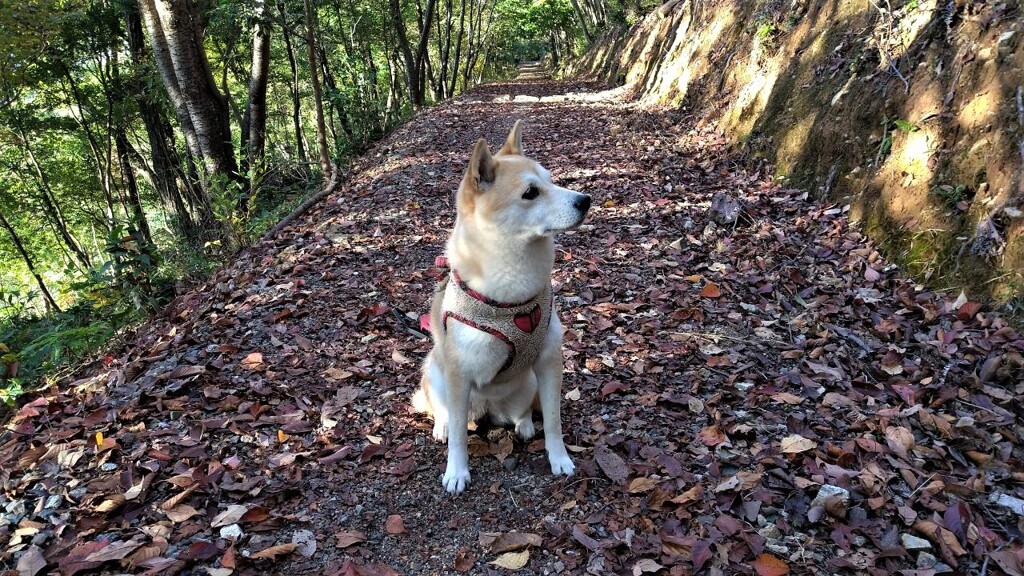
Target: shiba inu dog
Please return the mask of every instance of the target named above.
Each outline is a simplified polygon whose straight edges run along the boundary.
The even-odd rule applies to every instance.
[[[467,424],[487,414],[498,424],[514,424],[517,434],[526,440],[534,436],[533,409],[538,402],[541,410],[546,449],[553,474],[572,475],[575,467],[564,446],[560,416],[561,387],[563,374],[562,325],[552,309],[551,275],[554,262],[553,235],[580,225],[590,207],[591,197],[553,184],[549,172],[523,153],[520,122],[516,122],[501,149],[493,157],[484,139],[477,141],[456,196],[457,219],[446,250],[450,274],[436,290],[430,313],[430,328],[435,345],[423,365],[420,387],[413,399],[414,408],[433,416],[433,438],[448,443],[447,466],[441,482],[448,492],[461,493],[470,481],[467,447]]]

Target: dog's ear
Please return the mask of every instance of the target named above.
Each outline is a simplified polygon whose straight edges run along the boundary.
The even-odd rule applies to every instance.
[[[499,152],[500,154],[523,155],[523,150],[521,132],[521,120],[517,120],[510,132],[503,146]]]
[[[473,189],[477,191],[482,191],[484,187],[494,182],[496,175],[496,171],[497,163],[492,156],[485,140],[481,138],[477,142],[471,155],[468,167],[463,180]]]

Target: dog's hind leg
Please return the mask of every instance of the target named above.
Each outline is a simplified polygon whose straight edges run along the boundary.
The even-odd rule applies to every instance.
[[[532,370],[527,370],[516,394],[513,395],[507,407],[514,423],[516,432],[523,440],[528,440],[534,436],[535,430],[533,419],[533,407],[537,392],[538,385],[536,376]]]

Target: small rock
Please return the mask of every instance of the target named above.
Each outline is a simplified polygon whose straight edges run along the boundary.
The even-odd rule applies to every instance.
[[[295,531],[292,538],[292,543],[297,544],[297,553],[304,557],[309,558],[315,554],[317,547],[316,539],[312,531],[306,529]]]
[[[994,494],[990,497],[990,501],[997,505],[1007,508],[1019,515],[1024,515],[1024,500],[1005,494],[994,495]]]
[[[937,562],[937,558],[933,555],[927,552],[921,552],[918,556],[916,564],[916,567],[920,569],[929,569],[934,567]]]
[[[928,540],[909,534],[903,533],[900,538],[902,544],[905,549],[909,551],[926,550],[931,549],[932,545]]]
[[[811,508],[818,506],[824,507],[827,501],[833,496],[838,496],[841,501],[844,505],[848,504],[850,500],[850,492],[844,488],[826,484],[821,486],[815,498],[811,503]]]
[[[956,573],[954,569],[948,565],[942,562],[936,562],[932,568],[936,575],[941,574],[951,574]]]
[[[63,498],[60,494],[55,494],[47,497],[47,498],[44,504],[44,508],[51,509],[55,509],[61,506],[63,502]]]
[[[997,47],[999,54],[1005,56],[1013,52],[1016,43],[1015,41],[1017,32],[1014,30],[1010,30],[1000,35],[997,41]]]
[[[516,457],[511,456],[507,458],[502,462],[503,467],[508,471],[512,471],[516,469],[518,463]]]
[[[853,544],[858,547],[862,547],[866,545],[867,541],[866,537],[860,535],[856,535],[852,540]]]
[[[765,547],[772,552],[779,556],[788,556],[789,552],[789,548],[785,545],[769,543],[766,543]]]
[[[100,466],[101,470],[105,472],[110,472],[116,470],[118,467],[117,463],[107,462]]]
[[[744,393],[751,389],[755,385],[751,382],[745,381],[734,382],[734,387],[739,391]]]
[[[735,198],[727,194],[719,192],[713,195],[711,206],[712,218],[718,223],[724,225],[729,225],[735,223],[742,210],[740,202]]]
[[[762,528],[758,530],[758,534],[765,538],[769,542],[780,540],[782,536],[781,532],[777,526],[773,524],[768,524]]]
[[[230,524],[232,525],[225,526],[221,528],[219,533],[221,538],[234,541],[239,539],[243,536],[243,532],[241,528],[238,524]]]

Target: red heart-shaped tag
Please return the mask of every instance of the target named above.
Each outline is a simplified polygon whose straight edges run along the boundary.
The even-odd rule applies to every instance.
[[[522,331],[528,333],[532,333],[540,323],[541,317],[541,311],[539,306],[535,306],[529,313],[516,314],[513,320],[516,326]]]

